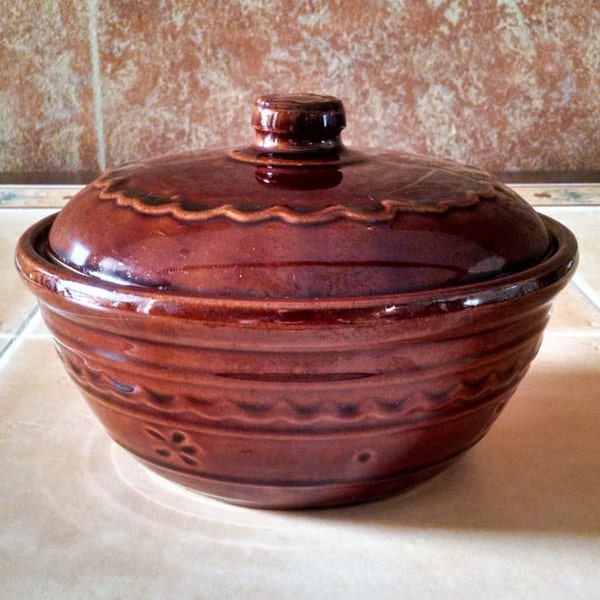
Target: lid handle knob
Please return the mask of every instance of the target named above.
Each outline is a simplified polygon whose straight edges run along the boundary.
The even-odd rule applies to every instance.
[[[328,151],[338,151],[342,149],[341,132],[346,124],[345,112],[342,102],[337,97],[311,94],[270,94],[259,97],[256,101],[252,117],[252,125],[256,133],[253,147],[260,152],[272,154],[283,153],[308,153]]]

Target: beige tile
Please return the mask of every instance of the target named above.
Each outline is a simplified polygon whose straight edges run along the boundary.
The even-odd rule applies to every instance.
[[[574,278],[574,282],[580,289],[596,306],[600,309],[600,207],[541,207],[537,210],[558,220],[571,229],[578,241],[580,254],[580,263]]]
[[[600,335],[600,310],[582,292],[572,281],[555,299],[552,315],[545,335],[567,335],[571,334],[586,335]]]
[[[1,208],[0,213],[0,281],[2,281],[3,289],[0,295],[0,333],[8,338],[15,334],[37,305],[33,295],[29,292],[21,281],[14,265],[13,259],[16,246],[19,237],[29,226],[43,217],[57,211],[41,209],[15,209]]]
[[[36,311],[20,334],[22,337],[28,339],[51,338],[51,334],[43,320],[40,311]]]
[[[0,383],[0,451],[3,457],[3,475],[0,479],[0,547],[6,549],[0,569],[3,597],[86,597],[93,588],[108,597],[171,597],[174,589],[179,597],[194,597],[199,593],[226,598],[245,597],[280,598],[282,588],[293,598],[314,598],[316,583],[322,597],[396,598],[400,588],[405,598],[530,597],[531,590],[543,599],[592,598],[599,583],[600,527],[597,509],[600,405],[597,401],[599,348],[597,341],[575,338],[546,343],[525,381],[487,437],[448,472],[407,494],[365,505],[322,511],[272,512],[237,508],[212,501],[155,478],[110,441],[67,377],[48,340],[20,340],[2,369]],[[477,575],[473,569],[473,556],[477,557]]]

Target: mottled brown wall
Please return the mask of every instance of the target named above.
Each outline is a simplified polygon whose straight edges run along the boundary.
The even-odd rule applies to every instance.
[[[2,3],[0,14],[0,171],[95,171],[146,155],[210,146],[245,145],[252,137],[248,116],[255,95],[270,91],[310,91],[338,95],[345,103],[350,122],[344,137],[347,144],[381,146],[449,157],[495,170],[600,170],[600,1],[592,0],[327,0],[277,2],[262,0],[143,1],[139,0],[25,0]]]

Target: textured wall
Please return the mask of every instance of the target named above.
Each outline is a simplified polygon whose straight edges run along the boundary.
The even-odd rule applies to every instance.
[[[276,2],[265,0],[166,0],[156,1],[124,0],[23,0],[4,3],[0,15],[0,171],[95,171],[146,155],[219,145],[245,145],[254,135],[248,125],[253,98],[262,92],[308,91],[335,94],[343,99],[350,120],[344,138],[347,144],[381,146],[449,157],[495,170],[600,170],[600,2],[596,0],[326,0]]]

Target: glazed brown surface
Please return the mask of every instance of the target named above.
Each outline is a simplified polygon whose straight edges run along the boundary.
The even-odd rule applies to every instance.
[[[292,508],[353,503],[393,494],[433,476],[463,454],[485,434],[515,390],[539,348],[554,296],[567,283],[576,264],[576,241],[567,230],[547,219],[546,224],[559,244],[554,256],[521,275],[440,295],[427,293],[325,302],[313,298],[294,302],[202,299],[196,296],[131,286],[112,286],[56,265],[39,253],[53,220],[51,216],[30,229],[19,242],[17,264],[25,282],[37,297],[66,369],[112,437],[151,468],[167,478],[226,501],[255,507]]]
[[[577,265],[577,244],[569,229],[539,214],[485,172],[447,162],[395,153],[376,155],[344,149],[339,134],[344,121],[342,105],[329,99],[295,95],[274,104],[259,98],[252,120],[258,135],[253,146],[227,153],[209,152],[147,161],[107,173],[75,197],[61,213],[42,220],[22,235],[15,259],[22,278],[36,296],[65,367],[112,438],[159,474],[216,498],[253,507],[292,508],[346,504],[382,497],[413,486],[443,470],[485,435],[527,371],[540,346],[554,297],[566,284]]]

